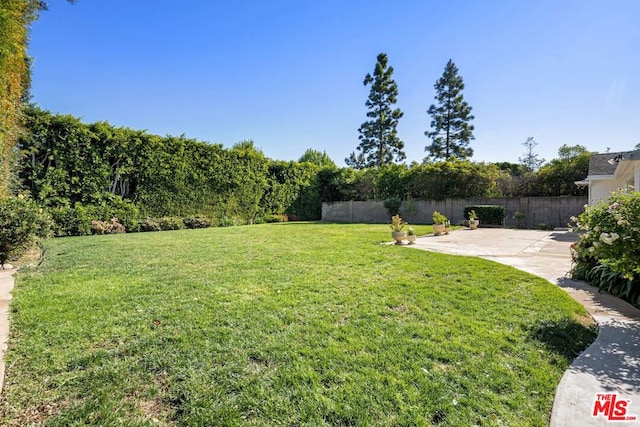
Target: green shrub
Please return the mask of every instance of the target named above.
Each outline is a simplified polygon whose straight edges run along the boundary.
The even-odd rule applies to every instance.
[[[505,206],[499,205],[472,205],[464,207],[464,216],[469,219],[469,213],[474,210],[477,215],[477,217],[481,222],[481,224],[496,225],[502,225],[504,220],[505,214]]]
[[[288,216],[285,214],[272,214],[264,217],[264,221],[267,223],[288,222],[289,220]]]
[[[4,265],[7,260],[18,257],[24,253],[35,241],[38,238],[46,237],[49,233],[50,220],[46,214],[34,201],[27,197],[21,196],[14,198],[0,199],[0,265]]]
[[[174,217],[166,216],[168,217],[163,217],[158,220],[159,225],[162,231],[169,230],[177,230],[184,229],[185,225],[183,219],[179,217]]]
[[[125,233],[125,227],[119,222],[118,218],[113,217],[110,221],[91,221],[93,233],[100,235],[106,234],[120,234]]]
[[[160,231],[162,230],[161,226],[159,222],[156,218],[147,217],[139,222],[139,231],[143,232]]]
[[[87,235],[97,231],[91,222],[102,222],[107,223],[111,221],[111,218],[118,218],[118,222],[124,227],[127,232],[133,232],[138,231],[138,225],[140,213],[138,208],[134,203],[119,196],[111,194],[107,194],[101,197],[101,202],[94,204],[85,204],[78,202],[72,207],[65,205],[54,206],[47,209],[53,221],[53,231],[55,236],[72,236]]]
[[[391,216],[396,215],[398,214],[401,206],[402,201],[400,198],[396,197],[389,197],[383,201],[383,204],[385,208]]]
[[[87,235],[91,233],[91,223],[92,219],[88,216],[86,210],[79,203],[78,208],[66,206],[60,206],[48,208],[47,211],[51,218],[53,223],[52,228],[55,237]]]
[[[578,218],[571,218],[576,224],[575,228],[581,233],[578,241],[573,245],[575,266],[572,271],[572,278],[585,280],[615,295],[623,297],[635,305],[640,306],[640,237],[640,192],[622,192],[613,194],[611,198],[585,210]]]
[[[526,214],[518,211],[514,213],[513,218],[514,219],[517,221],[517,228],[524,228],[524,226],[526,218]]]
[[[204,216],[199,215],[195,216],[191,216],[183,219],[184,224],[186,228],[193,229],[207,228],[211,226],[211,220]]]

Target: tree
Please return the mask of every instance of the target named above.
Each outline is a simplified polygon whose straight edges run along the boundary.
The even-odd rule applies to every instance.
[[[560,147],[558,151],[559,158],[551,160],[548,164],[542,167],[537,171],[532,195],[539,196],[578,196],[586,194],[586,188],[577,186],[573,182],[584,179],[588,173],[590,157],[592,153],[587,150],[585,146],[579,145],[569,146],[565,144]]]
[[[322,152],[309,148],[305,152],[298,161],[301,162],[308,162],[324,168],[331,168],[335,170],[336,166],[332,159],[324,151]]]
[[[432,139],[432,144],[424,148],[429,152],[429,156],[435,159],[441,159],[448,160],[452,158],[465,159],[473,155],[473,150],[468,147],[470,140],[474,139],[473,132],[474,126],[469,123],[475,118],[471,113],[472,108],[464,100],[462,93],[464,86],[462,78],[458,73],[458,69],[450,58],[446,65],[443,75],[435,84],[437,105],[432,104],[426,112],[433,118],[430,125],[433,130],[425,132],[426,136]]]
[[[535,153],[534,149],[538,144],[532,137],[528,137],[526,141],[521,144],[526,148],[525,156],[519,158],[520,162],[531,171],[536,171],[545,161],[545,159],[541,159],[537,153]]]
[[[387,54],[381,53],[377,57],[377,61],[373,75],[367,74],[363,82],[365,86],[371,85],[370,93],[365,105],[369,110],[366,115],[371,119],[363,123],[359,129],[359,138],[361,142],[357,148],[359,155],[353,153],[344,161],[348,164],[367,167],[378,167],[391,164],[395,161],[403,161],[406,157],[403,150],[404,144],[397,135],[397,127],[399,120],[403,115],[400,109],[391,109],[397,101],[398,90],[397,85],[392,78],[393,67],[388,66]]]
[[[560,159],[565,160],[569,160],[587,154],[591,154],[587,148],[582,145],[578,145],[570,146],[564,143],[558,150],[558,154]]]
[[[367,163],[364,154],[361,152],[356,155],[356,152],[351,152],[349,157],[345,158],[345,164],[349,167],[360,170],[360,169],[364,169],[367,167]]]

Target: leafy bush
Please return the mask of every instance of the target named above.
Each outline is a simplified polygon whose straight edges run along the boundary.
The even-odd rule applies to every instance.
[[[100,201],[93,204],[85,204],[78,202],[72,207],[64,204],[48,208],[47,210],[53,221],[53,230],[55,236],[70,236],[87,235],[97,231],[92,222],[97,222],[108,223],[113,217],[118,218],[118,222],[129,232],[138,231],[138,224],[140,213],[139,209],[134,203],[119,196],[111,194],[100,195]]]
[[[478,163],[457,160],[453,161],[432,163],[413,167],[405,173],[406,193],[412,198],[421,199],[443,200],[449,198],[484,197],[490,197],[496,195],[496,181],[502,174],[498,167],[492,164]]]
[[[176,217],[166,216],[168,217],[161,217],[158,221],[160,227],[162,231],[169,230],[179,230],[185,228],[185,224],[182,218]]]
[[[62,206],[52,207],[47,209],[48,214],[51,216],[53,224],[52,229],[55,237],[87,235],[91,233],[91,223],[92,219],[88,216],[85,208],[78,204],[77,209],[76,207]]]
[[[266,223],[289,222],[289,217],[285,214],[272,214],[271,215],[267,215],[264,219]]]
[[[230,227],[238,225],[238,223],[235,218],[224,216],[222,218],[218,220],[218,222],[217,226],[222,227]],[[286,218],[286,215],[282,215],[282,217]]]
[[[109,221],[92,221],[91,223],[93,232],[98,235],[109,234],[120,234],[125,233],[125,227],[119,222],[118,218],[114,217]]]
[[[394,215],[398,214],[401,206],[402,201],[400,198],[396,197],[389,197],[383,201],[384,208],[388,210],[389,215]]]
[[[162,230],[161,226],[159,222],[156,218],[147,217],[139,222],[139,231],[143,232],[160,231]]]
[[[15,198],[0,199],[0,265],[4,265],[7,260],[22,255],[34,242],[38,238],[46,237],[49,233],[50,219],[36,203],[32,199],[23,196],[19,196]]]
[[[211,226],[211,220],[204,216],[199,215],[195,216],[191,216],[183,219],[184,224],[186,228],[193,229],[207,228]]]
[[[477,217],[481,222],[481,224],[498,225],[502,225],[505,215],[505,206],[499,205],[471,205],[464,208],[464,216],[468,218],[471,211],[475,211]]]
[[[620,192],[612,195],[610,199],[601,202],[595,206],[589,207],[577,218],[572,218],[576,224],[575,228],[581,233],[579,239],[573,246],[575,267],[572,271],[572,277],[589,281],[600,288],[627,299],[635,305],[640,305],[640,244],[640,192]]]

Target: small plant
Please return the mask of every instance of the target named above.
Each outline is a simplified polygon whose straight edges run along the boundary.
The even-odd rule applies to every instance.
[[[478,217],[478,216],[475,211],[476,210],[472,210],[468,212],[468,217],[470,221],[475,221]]]
[[[416,204],[414,200],[410,198],[408,198],[405,203],[405,208],[404,210],[406,215],[408,215],[410,221],[412,221],[415,216],[417,212],[417,208]]]
[[[407,234],[410,236],[411,236],[415,235],[415,231],[413,227],[409,227],[408,230]]]
[[[526,216],[526,214],[518,211],[514,213],[513,218],[514,219],[517,221],[517,228],[524,228],[524,223]]]
[[[434,224],[438,225],[442,225],[446,223],[448,220],[446,216],[437,211],[435,211],[432,216]]]
[[[401,232],[407,223],[403,221],[399,214],[397,214],[392,217],[392,221],[390,227],[393,232]]]

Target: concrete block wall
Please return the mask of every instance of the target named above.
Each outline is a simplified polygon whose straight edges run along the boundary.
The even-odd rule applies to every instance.
[[[588,197],[543,197],[447,199],[442,201],[422,200],[404,201],[399,212],[403,218],[410,223],[423,224],[431,224],[433,211],[438,211],[448,217],[454,225],[464,220],[464,207],[471,205],[505,205],[505,227],[517,227],[517,221],[512,217],[517,211],[525,214],[524,224],[526,228],[538,228],[541,223],[553,228],[558,227],[566,227],[571,216],[576,216],[583,212]],[[322,220],[330,222],[376,223],[387,223],[391,220],[381,200],[371,200],[369,201],[352,201],[323,203],[322,210]]]

